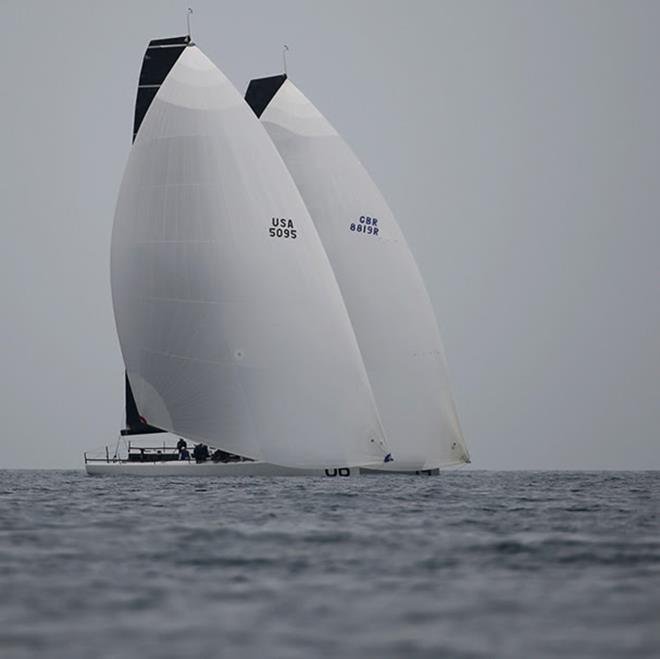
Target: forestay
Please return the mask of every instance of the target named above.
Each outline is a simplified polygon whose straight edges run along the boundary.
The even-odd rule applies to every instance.
[[[122,182],[115,216],[111,260],[113,303],[122,352],[139,409],[148,424],[249,457],[287,466],[321,467],[381,463],[388,450],[362,359],[339,288],[317,233],[293,181],[259,121],[224,75],[195,47],[189,47],[180,55],[152,102],[139,129]]]
[[[246,97],[261,119],[291,173],[316,226],[335,273],[351,318],[388,440],[396,458],[394,469],[434,468],[469,461],[451,393],[445,356],[433,311],[418,268],[398,225],[380,192],[360,162],[330,124],[300,91],[283,75],[251,82]]]

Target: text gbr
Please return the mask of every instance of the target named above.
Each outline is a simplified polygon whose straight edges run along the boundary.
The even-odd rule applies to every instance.
[[[378,236],[379,232],[378,219],[363,215],[359,217],[358,223],[354,222],[350,223],[349,228],[353,232],[369,235]]]

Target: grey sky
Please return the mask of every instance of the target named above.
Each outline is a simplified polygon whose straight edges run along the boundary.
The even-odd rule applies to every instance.
[[[476,468],[660,468],[660,39],[660,2],[425,2],[340,1],[326,2],[271,2],[194,2],[193,35],[196,42],[243,93],[250,78],[280,72],[282,43],[289,44],[289,76],[349,141],[388,199],[420,265],[441,326],[459,414]],[[123,417],[123,368],[114,326],[109,285],[109,246],[115,199],[130,145],[133,106],[140,63],[148,39],[184,33],[187,2],[2,2],[0,77],[2,81],[0,294],[2,299],[0,401],[0,467],[80,467],[83,450],[114,443]]]

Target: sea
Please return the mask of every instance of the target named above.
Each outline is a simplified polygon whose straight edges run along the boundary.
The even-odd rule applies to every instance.
[[[660,472],[458,471],[432,476],[374,475],[355,478],[303,478],[169,479],[88,477],[81,471],[0,471],[0,658],[34,658],[308,658],[563,657],[595,658],[660,657]]]

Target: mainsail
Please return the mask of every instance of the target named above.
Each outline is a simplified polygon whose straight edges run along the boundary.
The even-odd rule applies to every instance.
[[[398,225],[380,192],[358,159],[326,119],[285,75],[251,81],[245,98],[263,123],[289,170],[313,219],[335,273],[355,331],[389,444],[397,459],[392,469],[427,469],[469,461],[451,392],[444,352],[431,304],[418,268]]]
[[[149,107],[164,80],[175,63],[190,41],[189,35],[169,38],[159,39],[150,41],[143,58],[139,79],[134,112],[133,133],[132,137],[134,141],[140,126]],[[139,412],[127,373],[125,373],[125,408],[126,430],[122,430],[122,434],[142,434],[164,432],[164,430],[148,424]]]
[[[196,46],[186,46],[175,60],[141,120],[122,182],[114,222],[111,259],[113,302],[120,343],[135,402],[145,423],[249,457],[287,466],[321,467],[381,463],[388,451],[366,372],[341,293],[312,220],[283,162],[260,124],[233,86]]]

